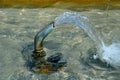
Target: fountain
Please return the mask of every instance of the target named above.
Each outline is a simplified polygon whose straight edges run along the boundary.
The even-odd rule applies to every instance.
[[[44,50],[43,49],[43,42],[47,35],[52,31],[54,27],[59,25],[62,24],[66,24],[70,23],[74,24],[80,28],[82,28],[93,41],[95,44],[95,48],[96,46],[97,52],[99,54],[92,55],[92,56],[94,60],[98,59],[102,61],[104,63],[106,63],[117,69],[119,69],[120,67],[120,44],[118,43],[112,43],[111,45],[107,46],[106,45],[103,40],[99,32],[95,30],[95,29],[90,23],[89,19],[87,17],[83,16],[79,13],[78,12],[74,12],[70,11],[71,12],[66,12],[62,14],[57,17],[56,17],[55,21],[51,23],[41,31],[38,32],[35,37],[34,42],[34,50],[32,56],[34,60],[34,64],[33,71],[40,73],[46,73],[54,71],[57,71],[67,63],[65,62],[58,62],[61,60],[62,56],[62,54],[60,53],[58,53],[47,58],[47,61],[45,58],[46,54]]]

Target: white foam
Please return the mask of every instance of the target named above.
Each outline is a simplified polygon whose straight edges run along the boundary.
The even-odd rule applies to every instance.
[[[120,68],[120,43],[114,43],[108,46],[103,46],[102,49],[103,50],[102,57],[101,56],[102,60],[103,60],[112,66],[116,68]]]

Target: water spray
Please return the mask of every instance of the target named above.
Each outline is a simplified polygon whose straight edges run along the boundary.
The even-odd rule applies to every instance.
[[[82,28],[93,41],[95,44],[95,46],[97,50],[97,54],[92,56],[95,61],[97,58],[104,63],[108,64],[117,69],[119,69],[120,67],[120,43],[112,43],[111,45],[107,46],[106,45],[103,40],[100,34],[101,33],[98,33],[90,23],[88,18],[84,16],[80,15],[80,13],[74,12],[70,11],[72,12],[66,12],[58,16],[55,20],[55,22],[50,23],[48,26],[41,31],[39,31],[35,37],[34,42],[34,50],[32,56],[33,57],[35,62],[34,64],[33,71],[41,73],[46,73],[54,71],[58,71],[62,67],[66,65],[66,62],[60,62],[61,58],[62,58],[62,54],[60,53],[58,53],[49,57],[46,60],[45,58],[46,54],[44,50],[43,49],[43,42],[44,40],[47,36],[54,28],[55,26],[66,23],[70,23],[74,24],[80,28]]]

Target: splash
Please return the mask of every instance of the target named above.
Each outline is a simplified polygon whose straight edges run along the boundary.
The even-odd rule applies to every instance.
[[[79,13],[78,12],[74,12],[70,11],[71,12],[66,12],[58,16],[55,20],[55,26],[62,24],[66,24],[70,23],[74,24],[80,28],[82,28],[88,35],[93,41],[94,42],[96,47],[98,50],[98,58],[102,59],[101,60],[101,61],[106,62],[112,66],[116,68],[120,68],[120,43],[112,43],[111,45],[107,46],[105,44],[99,32],[96,30],[95,29],[91,24],[88,18],[84,16],[83,16]]]
[[[100,58],[102,59],[100,60],[107,62],[107,64],[109,64],[115,68],[118,69],[120,69],[120,43],[112,43],[112,44],[108,46],[104,46],[102,47],[103,53],[102,53]]]

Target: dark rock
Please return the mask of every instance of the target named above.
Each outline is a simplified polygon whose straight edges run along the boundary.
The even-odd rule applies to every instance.
[[[59,62],[57,61],[60,61],[62,57],[62,53],[57,53],[53,55],[52,55],[49,57],[47,59],[48,62],[57,63]]]

